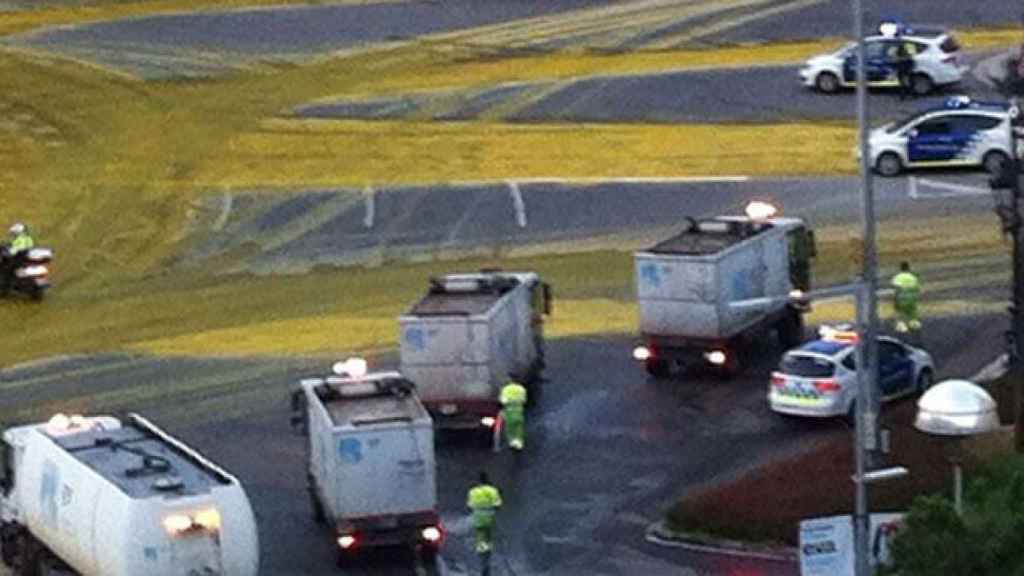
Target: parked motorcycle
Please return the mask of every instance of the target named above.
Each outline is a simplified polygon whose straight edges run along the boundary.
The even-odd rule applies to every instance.
[[[51,284],[50,279],[50,267],[53,257],[52,249],[42,247],[34,248],[15,256],[8,255],[6,246],[1,246],[0,251],[0,272],[3,276],[0,280],[0,297],[6,297],[15,294],[22,294],[36,300],[41,300]]]

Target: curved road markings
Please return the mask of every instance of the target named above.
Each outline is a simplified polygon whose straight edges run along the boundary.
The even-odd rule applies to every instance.
[[[371,186],[367,186],[363,192],[365,200],[365,214],[363,223],[365,228],[369,229],[374,227],[375,211],[375,196],[376,194],[374,190]]]
[[[636,39],[658,34],[692,21],[714,19],[716,23],[695,33],[671,39],[673,45],[679,44],[680,38],[704,36],[786,11],[821,3],[825,0],[804,0],[791,5],[762,7],[776,0],[649,0],[580,10],[433,35],[429,38],[462,42],[485,46],[533,47],[548,44],[587,44],[594,47],[619,48]],[[736,16],[718,16],[745,9],[756,9],[754,13]],[[657,46],[639,41],[636,46]]]
[[[132,356],[123,359],[100,364],[89,365],[84,367],[58,371],[26,378],[0,382],[0,390],[7,391],[45,383],[96,375],[108,372],[118,372],[130,366],[142,363],[152,359],[140,356]]]
[[[518,185],[515,181],[509,181],[508,183],[510,194],[512,198],[516,224],[521,228],[525,228],[527,224],[525,203],[524,203],[521,192]]]

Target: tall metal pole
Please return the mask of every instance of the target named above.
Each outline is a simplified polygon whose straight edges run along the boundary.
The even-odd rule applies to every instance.
[[[1013,283],[1012,330],[1013,338],[1010,353],[1010,375],[1014,388],[1015,433],[1014,437],[1015,451],[1024,454],[1024,359],[1022,355],[1024,351],[1024,253],[1021,214],[1019,208],[1022,193],[1021,184],[1021,161],[1017,149],[1017,137],[1015,127],[1016,118],[1011,118],[1010,127],[1010,141],[1011,149],[1010,168],[1012,180],[1011,191],[1011,203],[1010,230],[1013,243],[1012,249]],[[1011,102],[1011,110],[1016,110],[1016,116],[1021,113],[1018,101],[1014,98]]]
[[[857,374],[858,390],[856,406],[855,443],[855,460],[856,498],[854,518],[855,576],[870,576],[869,554],[870,550],[870,532],[867,486],[864,477],[869,461],[868,451],[876,449],[876,433],[878,406],[874,386],[877,376],[876,330],[877,314],[877,253],[875,243],[876,236],[870,150],[869,145],[866,58],[861,0],[853,0],[854,33],[857,40],[857,112],[863,194],[863,251],[861,284],[857,302],[858,337],[857,358]]]

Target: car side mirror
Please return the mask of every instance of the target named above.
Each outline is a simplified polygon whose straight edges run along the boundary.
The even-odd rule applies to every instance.
[[[916,129],[911,129],[906,133],[907,137],[911,138],[915,138],[919,136],[919,131]]]

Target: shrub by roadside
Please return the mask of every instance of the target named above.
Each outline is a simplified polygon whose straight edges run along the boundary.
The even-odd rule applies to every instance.
[[[666,520],[667,527],[675,532],[708,534],[731,539],[796,545],[800,519],[852,513],[855,500],[855,488],[850,476],[854,469],[852,430],[837,427],[822,435],[820,423],[793,422],[795,434],[803,431],[821,436],[814,448],[795,457],[772,462],[728,483],[717,485],[686,495],[669,510]],[[911,471],[907,477],[871,486],[869,493],[870,509],[875,512],[908,510],[917,495],[941,492],[947,494],[952,483],[952,473],[948,458],[958,454],[963,455],[965,473],[970,477],[981,465],[982,461],[1004,453],[1009,444],[1004,431],[989,438],[965,440],[959,443],[926,435],[912,428],[917,405],[914,399],[887,406],[883,413],[883,425],[891,430],[891,452],[887,463],[906,467]]]
[[[962,517],[957,514],[948,499],[932,496],[922,497],[916,500],[907,517],[904,529],[898,533],[892,545],[893,564],[884,574],[904,576],[929,576],[935,574],[982,575],[1024,575],[1024,457],[1015,456],[986,467],[968,482]]]

